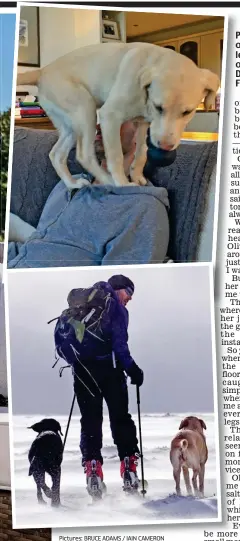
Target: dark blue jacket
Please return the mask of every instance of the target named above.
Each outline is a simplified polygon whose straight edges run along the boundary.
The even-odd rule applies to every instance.
[[[114,354],[115,358],[126,372],[127,372],[133,361],[132,357],[131,357],[128,345],[128,331],[129,315],[126,307],[121,304],[116,293],[108,282],[99,282],[93,285],[102,285],[107,291],[111,293],[111,297],[108,308],[104,313],[102,324],[103,334],[106,341],[104,347],[106,356],[112,356],[112,352]],[[96,354],[96,359],[100,360],[102,357],[100,350]]]

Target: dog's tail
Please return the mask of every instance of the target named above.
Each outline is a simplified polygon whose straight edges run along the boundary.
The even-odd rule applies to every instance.
[[[188,446],[188,442],[187,439],[182,439],[180,442],[180,447],[183,449],[181,450],[186,450]]]
[[[38,84],[41,72],[41,69],[37,69],[32,71],[27,71],[23,73],[18,73],[17,78],[17,86],[28,85],[38,86]]]
[[[187,438],[186,440],[185,438],[180,440],[179,445],[181,452],[181,456],[184,461],[186,460],[186,455],[185,453],[188,447],[188,443]]]
[[[35,464],[35,456],[34,456],[31,461],[30,464],[29,471],[28,475],[30,476],[33,475]]]

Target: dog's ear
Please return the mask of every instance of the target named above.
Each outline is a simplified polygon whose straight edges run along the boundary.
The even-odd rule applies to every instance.
[[[204,427],[205,431],[207,428],[205,422],[201,419],[199,419],[199,421],[203,429]]]
[[[141,89],[147,88],[151,84],[154,74],[153,68],[147,67],[143,67],[140,71],[138,76]]]
[[[206,109],[207,110],[213,107],[214,107],[216,94],[218,89],[220,86],[220,80],[218,76],[214,73],[207,69],[201,69],[201,78],[203,82],[205,93],[204,105]]]
[[[63,435],[60,423],[58,423],[58,431],[61,435],[62,437]]]
[[[179,430],[183,428],[186,428],[187,427],[189,423],[187,418],[185,418],[185,419],[181,421],[179,428]]]
[[[60,423],[56,420],[52,418],[48,418],[50,419],[46,419],[45,429],[47,430],[51,430],[55,432],[57,434],[58,432],[63,436]]]

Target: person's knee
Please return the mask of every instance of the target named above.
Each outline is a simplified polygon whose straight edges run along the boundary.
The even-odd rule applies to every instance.
[[[122,411],[118,410],[110,414],[110,426],[112,431],[116,430],[124,430],[127,425],[128,427],[129,423],[133,423],[132,419],[131,414],[126,411]]]
[[[92,411],[91,414],[86,414],[82,415],[81,422],[81,426],[83,431],[87,430],[87,432],[92,432],[94,433],[102,429],[103,418],[102,415],[97,414],[93,415],[92,416]]]

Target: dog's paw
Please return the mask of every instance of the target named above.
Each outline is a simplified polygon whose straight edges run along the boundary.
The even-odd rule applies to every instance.
[[[39,500],[38,499],[38,503],[41,505],[47,505],[47,501],[46,503],[43,499]]]
[[[52,507],[57,508],[61,507],[61,502],[59,501],[52,501],[51,504]]]
[[[147,185],[147,180],[142,174],[138,179],[138,184],[141,186],[143,186]]]
[[[139,186],[145,186],[147,183],[147,179],[141,174],[134,174],[134,172],[130,175],[131,177],[131,183],[133,183]]]
[[[69,191],[76,189],[80,189],[84,187],[85,186],[91,186],[91,182],[87,179],[81,176],[79,176],[79,178],[74,179],[71,181],[67,179],[64,180],[64,182],[66,186]]]

